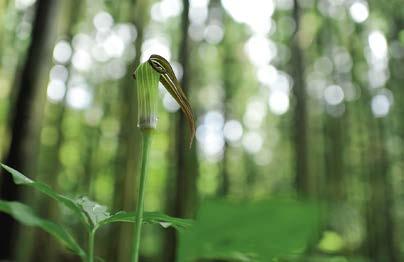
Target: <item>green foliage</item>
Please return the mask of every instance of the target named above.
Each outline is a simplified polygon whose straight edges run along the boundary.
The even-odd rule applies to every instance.
[[[154,224],[159,224],[165,228],[172,227],[178,230],[190,228],[192,224],[192,220],[186,219],[175,218],[158,212],[144,212],[143,217],[143,223]],[[100,221],[100,225],[108,224],[118,222],[135,222],[135,212],[130,212],[120,211],[113,215],[112,215],[104,220]]]
[[[30,186],[55,200],[59,203],[71,209],[78,215],[83,218],[84,223],[89,233],[90,244],[89,248],[91,255],[89,261],[92,261],[93,240],[96,230],[101,226],[118,222],[135,222],[135,216],[136,212],[130,212],[120,211],[112,215],[108,212],[108,208],[93,201],[86,197],[81,197],[75,201],[56,192],[47,185],[43,183],[32,180],[16,170],[1,163],[1,166],[11,174],[14,182],[18,185],[25,185]],[[60,241],[69,249],[84,259],[87,255],[65,228],[53,222],[37,217],[30,207],[18,202],[10,202],[0,200],[0,211],[8,214],[18,221],[25,225],[39,227],[53,236]],[[191,224],[190,220],[174,218],[164,214],[156,212],[146,212],[142,221],[143,223],[158,224],[166,228],[171,226],[177,229],[181,229],[188,228]]]
[[[106,224],[118,222],[135,222],[135,212],[131,212],[119,211],[112,215],[108,211],[107,207],[90,200],[88,197],[81,197],[77,200],[73,200],[56,192],[47,185],[43,183],[34,181],[20,173],[20,172],[8,166],[1,164],[1,166],[11,174],[14,182],[19,185],[26,185],[34,188],[57,201],[59,203],[69,208],[74,211],[82,217],[84,217],[88,227],[98,227]],[[184,229],[190,227],[192,223],[192,220],[175,218],[158,212],[145,212],[144,217],[144,223],[155,224],[159,224],[166,228],[171,226],[177,229]]]
[[[331,231],[325,231],[321,240],[318,245],[319,249],[324,252],[329,253],[337,252],[343,249],[344,245],[344,241],[338,233]]]
[[[135,218],[136,212],[119,211],[111,215],[107,207],[99,204],[91,200],[86,197],[82,197],[77,200],[77,203],[81,206],[83,211],[86,215],[91,223],[91,226],[96,229],[104,225],[119,222],[124,222],[135,223]],[[192,220],[186,219],[175,218],[158,212],[144,212],[143,219],[142,223],[151,224],[158,224],[165,228],[172,227],[178,230],[189,228],[192,224]]]
[[[83,214],[79,205],[73,200],[67,197],[56,192],[47,185],[43,183],[34,181],[20,173],[20,172],[8,166],[1,164],[1,166],[11,174],[13,179],[14,183],[18,185],[24,185],[32,187],[42,193],[52,198],[58,202],[58,203],[63,205],[70,209],[78,215],[83,218]]]
[[[221,200],[205,202],[201,208],[194,226],[188,231],[181,234],[179,256],[179,261],[193,261],[197,259],[229,259],[237,261],[267,261],[287,255],[298,254],[302,252],[313,235],[316,231],[319,220],[319,214],[317,206],[312,203],[304,203],[291,200],[273,200],[250,203],[237,203]]]
[[[343,256],[311,256],[309,260],[311,262],[368,262],[370,261],[366,259],[361,257],[352,257],[348,258]]]
[[[96,228],[99,224],[102,221],[106,219],[110,216],[110,214],[107,210],[107,207],[99,204],[93,201],[86,197],[80,197],[76,202],[81,208],[82,211],[86,216],[87,217],[91,227]]]
[[[73,238],[68,231],[61,226],[51,221],[38,217],[33,211],[30,207],[18,202],[0,200],[0,211],[8,214],[21,223],[27,226],[39,227],[50,234],[58,240],[70,250],[81,257],[85,257],[85,253],[79,245]]]

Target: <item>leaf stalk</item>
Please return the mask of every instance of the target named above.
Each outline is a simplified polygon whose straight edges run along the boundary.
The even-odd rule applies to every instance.
[[[135,218],[135,224],[133,244],[132,257],[132,262],[138,262],[139,260],[140,241],[141,235],[144,207],[144,200],[145,186],[147,177],[148,161],[149,149],[151,142],[152,129],[142,129],[142,152],[141,169],[138,194],[137,202],[137,206]]]
[[[89,230],[88,239],[88,262],[93,262],[94,260],[94,248],[95,236],[96,228],[92,228],[94,229]]]

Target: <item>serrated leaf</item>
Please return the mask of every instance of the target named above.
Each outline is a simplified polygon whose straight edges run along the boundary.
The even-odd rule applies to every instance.
[[[2,164],[1,165],[7,172],[11,174],[14,182],[19,185],[24,185],[29,186],[52,198],[61,204],[67,207],[73,211],[82,218],[83,214],[80,208],[75,202],[75,201],[67,197],[56,192],[51,188],[47,185],[41,182],[37,182],[25,176],[18,171],[6,165]]]
[[[93,226],[97,226],[100,222],[110,217],[110,213],[107,211],[107,207],[99,204],[93,201],[86,197],[82,197],[75,201],[81,208],[85,213],[92,224]]]
[[[192,224],[192,220],[172,217],[158,212],[145,212],[143,216],[143,222],[151,224],[159,224],[165,228],[172,227],[178,230],[185,229],[189,228]],[[135,212],[130,212],[120,211],[106,219],[100,222],[100,225],[102,225],[119,222],[131,222],[131,223],[135,222]]]
[[[85,252],[81,248],[78,244],[68,232],[61,226],[53,222],[39,217],[34,213],[30,207],[24,204],[19,202],[7,201],[0,200],[0,211],[8,214],[21,223],[28,226],[38,227],[47,232],[57,239],[65,246],[73,252],[82,257],[86,256]]]

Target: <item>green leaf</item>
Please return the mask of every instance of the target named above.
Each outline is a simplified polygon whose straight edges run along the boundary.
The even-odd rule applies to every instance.
[[[326,255],[316,254],[318,255],[307,256],[307,261],[314,262],[370,262],[369,260],[363,257],[348,256],[334,255],[336,256]],[[298,260],[296,261],[300,261],[302,260]]]
[[[18,185],[23,185],[30,184],[34,183],[34,181],[25,176],[21,173],[19,171],[15,170],[10,167],[7,166],[3,164],[0,165],[11,174],[13,179],[14,183]]]
[[[98,225],[99,223],[100,222],[110,217],[110,213],[107,211],[107,207],[99,204],[93,201],[86,197],[80,197],[76,202],[81,208],[82,210],[86,215],[94,227]]]
[[[143,216],[143,222],[151,224],[159,224],[165,228],[172,227],[178,230],[189,228],[192,224],[192,220],[186,219],[176,218],[157,212],[145,212]],[[120,211],[100,222],[100,225],[103,225],[118,222],[135,222],[135,212],[130,212]]]
[[[0,211],[8,214],[21,223],[28,226],[38,227],[47,232],[53,236],[69,249],[81,257],[85,257],[87,255],[85,253],[69,233],[61,226],[51,221],[43,219],[37,216],[36,215],[29,206],[26,205],[19,202],[7,201],[0,200]]]
[[[316,232],[319,221],[319,214],[317,206],[312,203],[305,203],[292,200],[275,200],[255,202],[243,202],[239,203],[222,200],[213,200],[204,202],[199,211],[196,222],[190,230],[180,233],[179,262],[194,261],[198,259],[221,259],[235,261],[271,261],[275,258],[280,258],[286,255],[298,255],[303,251]]]
[[[86,197],[80,197],[76,202],[87,216],[93,227],[97,228],[103,225],[118,222],[135,222],[135,212],[130,212],[120,211],[112,215],[108,212],[107,207],[99,204],[91,200]],[[158,224],[165,228],[172,227],[178,230],[187,228],[191,226],[192,220],[175,218],[158,212],[145,212],[143,215],[143,219],[144,223],[154,224]]]
[[[75,201],[71,199],[56,192],[47,185],[43,183],[32,180],[24,175],[18,171],[10,167],[3,164],[1,164],[2,167],[11,174],[14,182],[15,183],[19,185],[24,185],[32,187],[44,194],[52,198],[61,204],[62,204],[72,210],[78,215],[83,218],[83,214],[81,210],[79,205],[77,205]]]
[[[163,228],[173,227],[178,230],[181,229],[186,229],[192,226],[193,221],[189,219],[184,219],[172,217],[162,213],[156,212],[145,212],[144,215],[144,219],[145,223],[156,224],[160,224]]]

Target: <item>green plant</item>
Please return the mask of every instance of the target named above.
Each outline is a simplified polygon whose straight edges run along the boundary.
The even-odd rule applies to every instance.
[[[113,214],[109,213],[106,207],[92,201],[86,197],[82,197],[75,200],[58,193],[47,185],[43,183],[35,181],[25,176],[16,170],[3,164],[1,166],[9,173],[10,173],[15,184],[31,187],[40,192],[55,200],[61,205],[68,208],[74,214],[79,217],[87,232],[88,238],[87,248],[86,252],[70,233],[68,229],[63,226],[46,219],[41,218],[28,206],[20,202],[0,200],[0,211],[8,214],[21,223],[27,226],[31,226],[40,228],[54,237],[70,251],[80,256],[81,260],[90,262],[94,261],[94,247],[95,235],[98,229],[105,225],[118,222],[128,222],[132,223],[136,222],[136,212],[131,212],[119,211]],[[159,224],[165,228],[170,226],[176,229],[181,229],[188,228],[191,224],[190,220],[174,218],[158,212],[147,212],[143,215],[141,223]]]
[[[157,125],[157,111],[158,89],[159,80],[178,103],[186,116],[191,131],[190,142],[191,147],[195,129],[194,120],[191,107],[184,93],[181,88],[172,68],[166,59],[158,55],[152,55],[149,60],[139,65],[134,74],[137,86],[138,102],[138,125],[142,134],[142,156],[137,203],[132,255],[132,261],[137,262],[139,257],[139,252],[143,217],[144,199],[144,193],[147,175],[148,155],[153,131]]]
[[[194,121],[191,108],[185,95],[181,89],[170,64],[162,57],[157,55],[152,55],[148,61],[140,65],[136,71],[136,76],[139,108],[138,125],[142,132],[142,157],[139,187],[139,195],[137,203],[137,210],[133,212],[120,211],[111,215],[106,207],[92,201],[86,197],[82,197],[75,200],[56,192],[46,184],[32,180],[13,168],[0,164],[12,177],[15,184],[29,186],[55,200],[61,205],[65,206],[74,214],[79,217],[87,231],[87,250],[83,249],[70,233],[68,229],[54,222],[41,218],[28,206],[19,202],[0,200],[0,211],[8,214],[24,225],[38,227],[52,235],[72,252],[80,256],[82,260],[90,262],[94,261],[94,250],[95,234],[100,227],[114,222],[130,222],[135,224],[135,234],[133,243],[132,260],[138,261],[141,231],[142,223],[159,224],[165,228],[171,226],[177,229],[187,228],[191,224],[190,220],[174,218],[157,212],[143,212],[144,193],[147,171],[148,154],[152,132],[156,128],[157,120],[157,113],[158,83],[161,82],[180,105],[187,118],[191,131],[190,146],[195,132]]]

